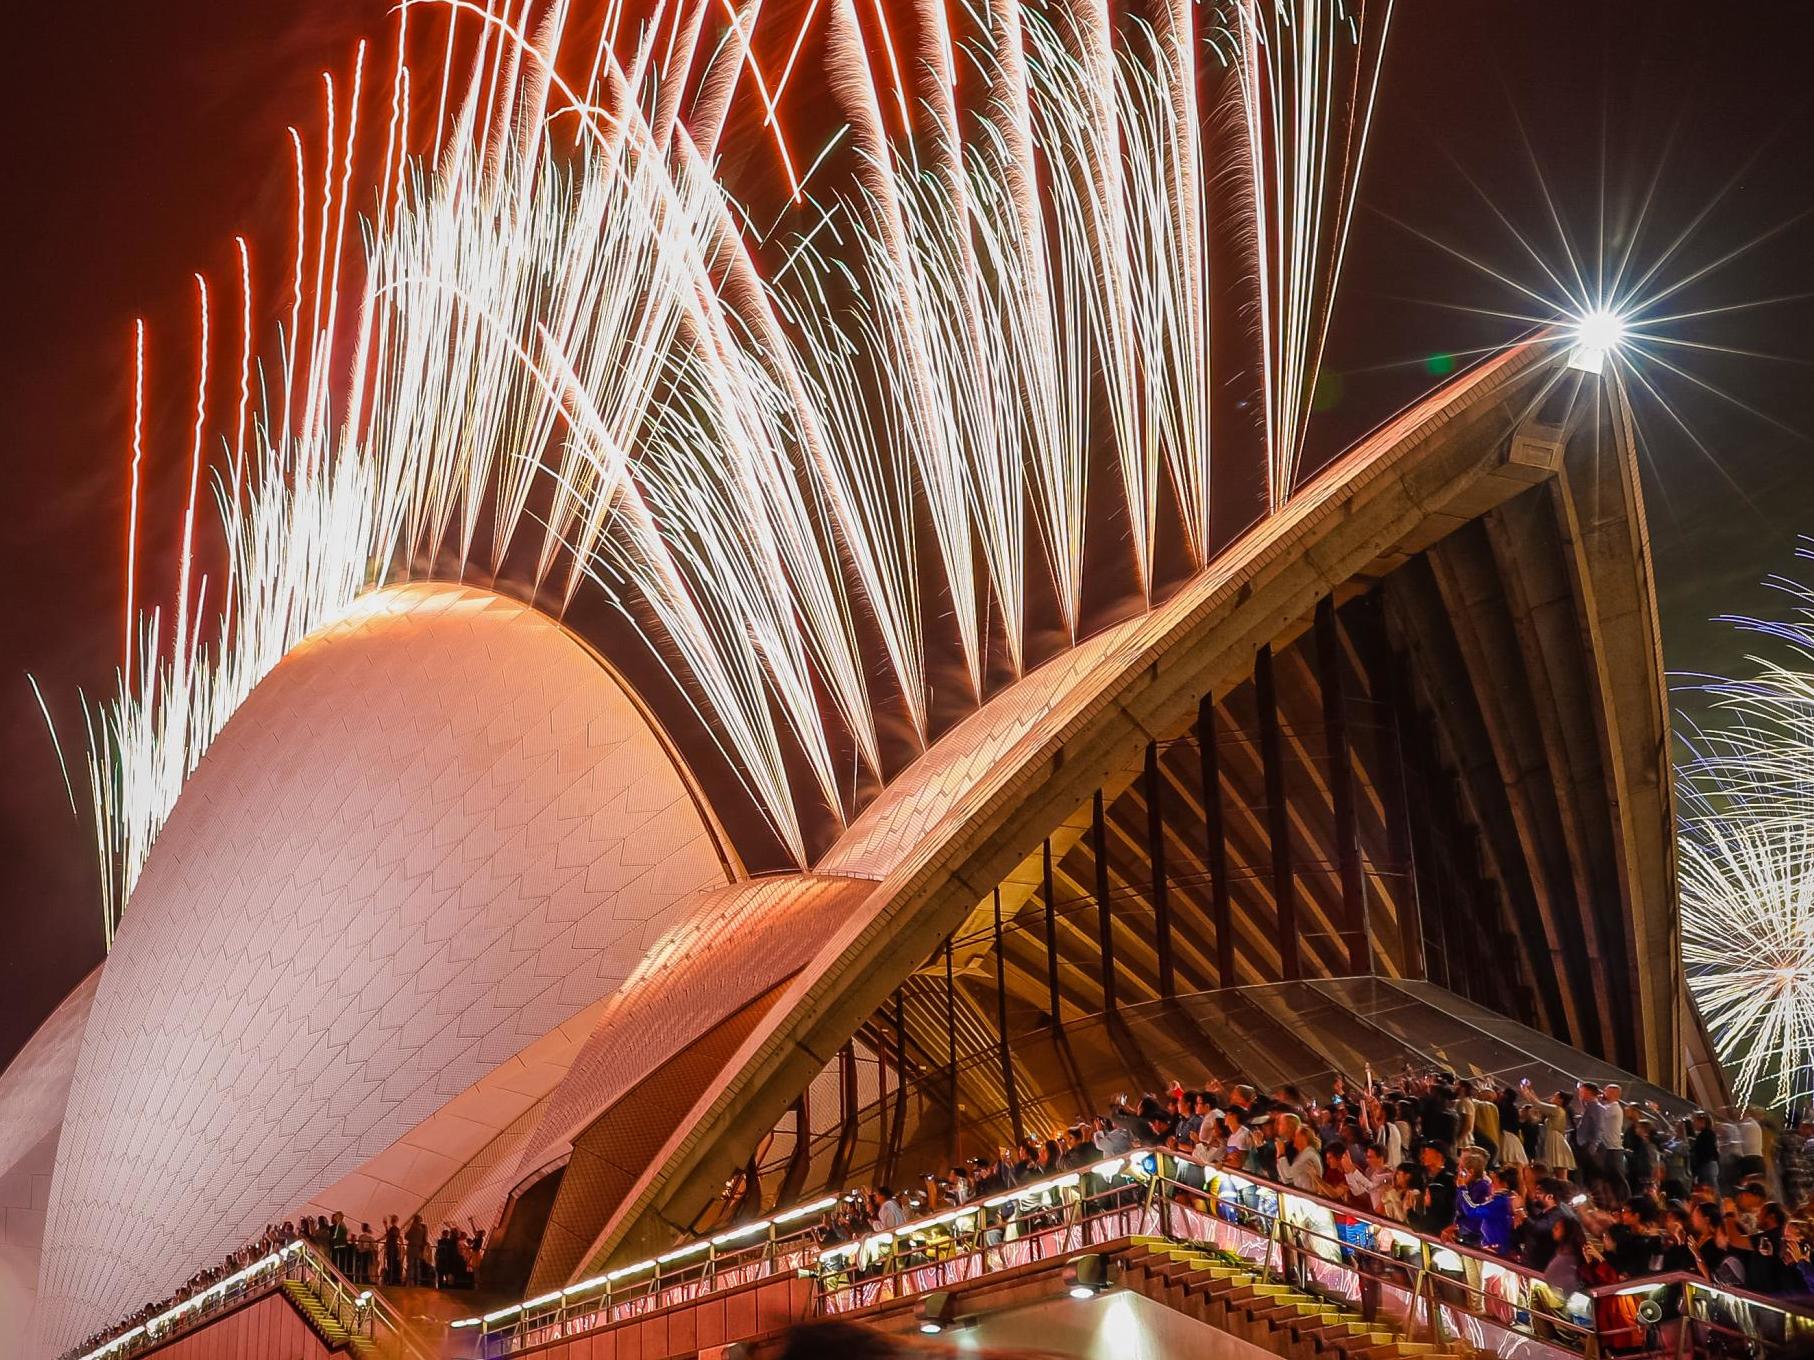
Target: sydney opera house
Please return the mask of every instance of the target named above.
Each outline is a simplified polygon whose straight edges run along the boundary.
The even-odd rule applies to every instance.
[[[141,1311],[273,1224],[323,1212],[485,1228],[475,1307],[508,1319],[631,1263],[673,1259],[865,1184],[894,1183],[1073,1119],[1119,1091],[1225,1076],[1327,1096],[1335,1078],[1435,1069],[1557,1087],[1608,1080],[1671,1108],[1720,1100],[1720,1077],[1684,992],[1676,919],[1669,725],[1642,498],[1624,393],[1562,334],[1543,332],[1484,359],[1350,446],[1266,496],[1267,451],[1193,482],[1157,453],[1144,511],[1102,436],[1075,507],[1092,527],[1072,608],[1030,473],[1012,510],[1030,605],[1012,643],[985,495],[966,491],[973,554],[953,573],[928,487],[908,486],[925,658],[916,695],[895,660],[872,524],[821,484],[805,510],[838,523],[827,562],[873,714],[855,713],[822,634],[779,640],[722,606],[773,686],[737,709],[637,570],[661,556],[648,545],[556,586],[591,514],[544,487],[524,493],[558,565],[521,571],[521,534],[487,570],[447,569],[444,524],[502,521],[506,464],[460,470],[487,508],[410,517],[436,495],[404,477],[388,562],[359,547],[360,579],[249,673],[177,757],[141,860],[103,868],[121,886],[111,951],[0,1076],[0,1309],[42,1354],[316,1355],[336,1348],[289,1291],[247,1289],[147,1331]],[[728,1313],[705,1320],[701,1292],[508,1343],[557,1356],[720,1354],[773,1328],[764,1281],[798,1282],[783,1271],[725,1282]],[[619,429],[607,378],[581,358],[540,389],[555,413],[588,403]],[[127,823],[134,728],[97,756],[103,820]],[[670,483],[605,507],[661,525],[682,499]],[[772,680],[785,652],[818,713],[820,756],[800,734],[801,693]],[[1264,396],[1272,439],[1310,409],[1308,390]],[[798,597],[809,574],[777,529],[763,548]],[[296,488],[307,429],[262,454]],[[714,609],[702,585],[702,511],[677,578]],[[1223,527],[1199,541],[1177,528],[1198,492]],[[754,475],[723,501],[774,526]],[[906,1290],[870,1309],[878,1321],[926,1318]],[[680,87],[689,118],[710,119],[710,79]],[[770,718],[766,772],[750,754],[751,707]],[[968,609],[981,619],[977,660],[948,621]],[[496,1340],[491,1323],[447,1332],[449,1346]],[[1206,413],[1218,449],[1242,446]]]

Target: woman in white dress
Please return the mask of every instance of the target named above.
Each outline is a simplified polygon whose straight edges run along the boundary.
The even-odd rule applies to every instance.
[[[1534,1109],[1543,1124],[1539,1144],[1540,1155],[1534,1160],[1547,1164],[1553,1172],[1565,1172],[1575,1170],[1577,1162],[1568,1138],[1568,1118],[1561,1094],[1552,1102],[1546,1102],[1536,1096],[1527,1083],[1524,1092],[1524,1103]]]
[[[1476,1128],[1485,1138],[1500,1165],[1519,1166],[1528,1161],[1518,1131],[1502,1129],[1499,1108],[1493,1100],[1476,1096],[1474,1103]]]
[[[1528,1164],[1529,1160],[1520,1127],[1501,1128],[1498,1144],[1501,1165],[1512,1167],[1522,1167]]]

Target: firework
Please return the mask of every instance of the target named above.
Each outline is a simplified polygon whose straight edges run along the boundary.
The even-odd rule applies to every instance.
[[[1678,837],[1682,904],[1683,959],[1691,990],[1743,1104],[1756,1100],[1782,1109],[1814,1099],[1814,668],[1814,592],[1789,582],[1778,582],[1793,607],[1784,619],[1736,621],[1765,646],[1750,662],[1749,678],[1708,680],[1699,687],[1712,706],[1709,721],[1691,730],[1678,781],[1682,812]]]
[[[994,656],[1020,672],[1035,611],[1047,607],[1073,642],[1081,631],[1091,479],[1111,482],[1136,589],[1151,599],[1161,544],[1175,538],[1199,567],[1210,555],[1209,223],[1220,212],[1256,243],[1254,360],[1265,376],[1270,504],[1290,497],[1369,122],[1390,0],[1240,0],[1212,12],[1175,0],[1135,17],[1096,3],[807,5],[799,28],[771,33],[761,4],[609,6],[572,23],[571,6],[405,0],[390,73],[366,103],[364,44],[344,85],[323,77],[326,136],[318,150],[293,129],[297,222],[274,388],[256,404],[251,255],[241,238],[237,404],[213,487],[227,547],[223,601],[204,637],[205,576],[192,580],[194,512],[208,413],[208,281],[200,279],[200,374],[174,638],[128,594],[127,648],[119,695],[89,715],[90,770],[110,932],[185,779],[231,714],[290,649],[374,588],[424,570],[496,567],[516,545],[529,549],[538,593],[599,589],[642,634],[794,862],[806,863],[812,821],[843,822],[886,769],[881,705],[922,744],[932,737],[932,668],[955,661],[980,702]],[[1217,57],[1244,127],[1240,193],[1219,204],[1208,151]],[[793,128],[784,113],[808,43],[820,55],[836,125]],[[763,207],[729,187],[720,159],[730,136],[771,160],[781,202]],[[433,118],[411,120],[411,89],[435,90]],[[142,434],[135,418],[133,543]]]

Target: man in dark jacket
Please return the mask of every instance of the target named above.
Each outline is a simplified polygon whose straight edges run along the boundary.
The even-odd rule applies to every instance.
[[[1059,1169],[1066,1172],[1079,1170],[1100,1160],[1100,1155],[1090,1137],[1090,1133],[1082,1124],[1069,1127],[1065,1133],[1065,1146],[1059,1162]]]
[[[383,1273],[382,1282],[387,1285],[400,1286],[404,1283],[403,1252],[403,1236],[397,1215],[390,1215],[387,1220],[383,1236]]]
[[[422,1286],[431,1276],[428,1255],[429,1236],[427,1227],[420,1215],[416,1214],[410,1219],[404,1234],[406,1257],[405,1283],[412,1287]]]
[[[1527,1201],[1525,1222],[1518,1231],[1516,1240],[1519,1257],[1524,1265],[1534,1271],[1541,1271],[1547,1268],[1557,1249],[1554,1237],[1554,1226],[1558,1219],[1575,1216],[1570,1200],[1575,1191],[1567,1182],[1552,1178],[1546,1178],[1538,1183]]]
[[[1618,1221],[1609,1230],[1607,1236],[1610,1247],[1606,1257],[1608,1263],[1624,1279],[1639,1278],[1651,1274],[1662,1254],[1663,1244],[1657,1232],[1657,1211],[1652,1201],[1642,1196],[1629,1198],[1621,1208]]]
[[[1425,1190],[1421,1207],[1410,1215],[1409,1226],[1417,1232],[1435,1236],[1455,1223],[1456,1177],[1445,1145],[1427,1140],[1419,1150],[1419,1162],[1425,1174]]]

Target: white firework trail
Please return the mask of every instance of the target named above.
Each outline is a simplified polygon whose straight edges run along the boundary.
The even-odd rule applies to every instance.
[[[213,487],[226,544],[224,600],[206,637],[190,500],[176,606],[139,615],[129,561],[127,647],[117,698],[89,711],[89,766],[110,936],[182,784],[235,710],[294,646],[377,587],[421,573],[497,570],[521,544],[539,596],[598,589],[640,632],[794,863],[809,862],[812,827],[853,814],[860,781],[886,778],[879,705],[899,710],[922,745],[932,736],[931,665],[956,656],[979,702],[995,647],[1018,674],[1035,612],[1053,611],[1073,641],[1082,629],[1090,477],[1114,475],[1137,588],[1152,598],[1161,544],[1175,537],[1198,566],[1210,553],[1209,134],[1205,56],[1235,65],[1253,190],[1232,207],[1257,245],[1255,359],[1266,375],[1271,503],[1284,504],[1296,474],[1390,8],[1389,0],[1240,0],[1206,26],[1190,0],[1160,0],[1142,17],[1090,0],[891,7],[822,0],[792,30],[772,31],[762,3],[603,5],[599,30],[569,45],[570,0],[405,0],[391,69],[367,101],[363,43],[344,89],[324,76],[327,139],[317,151],[292,130],[298,199],[274,390],[251,402],[257,367],[251,253],[241,237],[237,400]],[[785,114],[812,43],[835,117],[804,173]],[[762,231],[719,169],[729,137],[742,157],[771,157],[787,226]],[[136,557],[144,372],[138,339],[130,557]],[[211,427],[203,335],[192,466]],[[434,91],[432,126],[412,124],[411,90]]]
[[[1239,0],[1222,8],[1223,50],[1238,82],[1250,173],[1255,257],[1260,278],[1264,393],[1272,509],[1278,510],[1296,482],[1327,333],[1334,281],[1340,274],[1358,189],[1357,173],[1369,135],[1392,0],[1370,5],[1320,3],[1316,0]]]
[[[1814,1100],[1814,592],[1792,582],[1778,581],[1793,609],[1783,619],[1734,621],[1767,644],[1768,651],[1748,658],[1746,678],[1705,681],[1699,688],[1712,704],[1711,715],[1685,742],[1690,752],[1677,768],[1681,807],[1679,846],[1684,964],[1691,991],[1743,1105],[1756,1101],[1784,1109]]]

